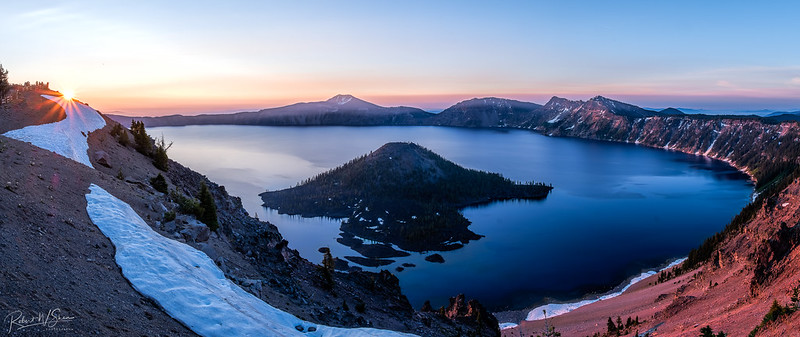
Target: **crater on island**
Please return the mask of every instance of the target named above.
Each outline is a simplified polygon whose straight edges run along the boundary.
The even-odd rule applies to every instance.
[[[265,206],[276,210],[280,213],[308,217],[322,216],[342,219],[340,243],[352,248],[368,259],[382,259],[406,256],[406,251],[420,252],[453,250],[482,237],[468,229],[470,222],[459,211],[464,207],[511,199],[543,199],[553,188],[543,183],[526,182],[522,183],[512,181],[498,174],[464,168],[415,143],[387,143],[375,151],[307,180],[295,187],[278,191],[268,191],[260,194]],[[364,265],[363,260],[346,257],[352,262]]]

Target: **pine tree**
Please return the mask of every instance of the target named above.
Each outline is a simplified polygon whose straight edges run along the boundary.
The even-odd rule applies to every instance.
[[[172,143],[166,145],[163,135],[160,139],[156,141],[156,146],[154,154],[153,152],[154,166],[158,169],[166,172],[168,169],[168,160],[167,151],[172,145]]]
[[[324,253],[323,262],[323,267],[325,267],[329,272],[333,272],[335,268],[335,262],[329,250]]]
[[[607,324],[607,331],[609,335],[616,334],[617,330],[617,326],[613,321],[611,317],[608,317]]]
[[[123,146],[127,147],[130,143],[130,139],[127,132],[128,131],[122,130],[119,135],[118,140],[119,143]]]
[[[701,335],[698,336],[702,337],[715,337],[713,333],[713,331],[711,327],[707,325],[707,326],[700,329],[700,331]]]
[[[123,130],[122,131],[122,127],[119,123],[115,123],[110,132],[111,135],[115,137],[118,137],[119,135]]]
[[[545,326],[545,330],[544,331],[541,335],[537,335],[537,337],[560,337],[561,333],[556,331],[555,326],[551,324],[549,320],[548,319],[546,310],[543,310]]]
[[[201,185],[200,193],[199,197],[200,201],[201,214],[198,216],[198,220],[206,224],[212,231],[216,231],[219,227],[216,211],[217,211],[215,203],[213,196],[210,192],[204,181]]]
[[[130,129],[133,135],[135,147],[137,151],[145,155],[151,155],[152,149],[152,140],[146,132],[143,122],[139,121],[132,120]]]
[[[152,185],[155,190],[163,193],[167,193],[168,191],[168,185],[165,178],[164,177],[160,172],[158,175],[150,180],[151,185]]]
[[[800,285],[793,287],[790,293],[790,301],[795,310],[800,309]]]
[[[8,70],[4,69],[0,63],[0,107],[5,102],[5,98],[8,94],[10,91],[11,87],[8,81]]]

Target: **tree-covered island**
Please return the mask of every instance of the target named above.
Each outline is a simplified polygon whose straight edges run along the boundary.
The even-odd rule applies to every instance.
[[[517,183],[498,174],[464,168],[414,143],[387,143],[377,150],[303,182],[295,187],[278,191],[268,191],[261,194],[264,206],[278,210],[281,214],[291,214],[309,217],[324,216],[343,219],[341,230],[346,234],[338,240],[368,257],[391,257],[387,256],[369,256],[375,245],[364,245],[361,239],[392,244],[406,251],[441,251],[457,249],[467,242],[482,237],[468,229],[470,222],[458,211],[464,207],[511,199],[543,199],[553,187],[537,182]]]

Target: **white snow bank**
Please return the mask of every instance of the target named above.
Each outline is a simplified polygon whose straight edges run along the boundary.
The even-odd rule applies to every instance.
[[[308,322],[273,307],[241,289],[226,278],[214,262],[203,253],[187,245],[164,237],[152,230],[130,206],[92,183],[87,199],[87,211],[92,221],[112,241],[116,248],[115,258],[124,275],[138,291],[159,303],[169,315],[180,321],[197,333],[204,336],[324,336],[328,337],[351,336],[414,336],[391,331],[366,328],[351,329],[323,326]],[[305,332],[298,331],[295,326],[301,326]],[[311,326],[317,331],[308,332]]]
[[[499,324],[500,330],[502,330],[514,328],[518,326],[518,324],[514,323],[501,323]]]
[[[663,268],[658,270],[644,272],[630,280],[628,284],[623,287],[619,291],[607,294],[595,299],[591,299],[568,303],[551,303],[535,308],[528,313],[526,320],[529,321],[541,320],[545,318],[545,310],[546,312],[547,318],[550,318],[564,314],[589,304],[603,300],[607,300],[619,296],[633,285],[653,275],[682,263],[687,258],[683,258],[674,261]]]
[[[66,113],[66,118],[58,122],[40,125],[29,126],[19,129],[6,132],[4,136],[26,142],[76,161],[88,166],[92,167],[88,154],[88,145],[87,141],[88,133],[106,126],[105,120],[95,110],[88,106],[71,100],[67,100],[57,96],[41,95],[44,97],[57,103],[63,107]]]

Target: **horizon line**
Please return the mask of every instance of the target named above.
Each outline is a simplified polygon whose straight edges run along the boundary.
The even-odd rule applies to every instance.
[[[563,98],[568,100],[585,102],[597,97],[601,97],[636,106],[645,109],[657,111],[673,108],[683,111],[729,112],[734,114],[764,112],[793,112],[800,111],[800,103],[796,104],[796,108],[743,107],[738,108],[722,107],[697,107],[688,102],[679,103],[645,104],[631,103],[629,98],[654,99],[665,101],[674,100],[687,100],[701,103],[718,105],[728,103],[732,100],[780,101],[794,98],[786,98],[711,96],[619,94],[574,94],[556,95],[534,94],[507,94],[503,95],[493,94],[479,95],[449,94],[441,95],[433,94],[411,95],[369,95],[361,96],[340,93],[321,100],[299,99],[295,101],[282,100],[267,100],[273,104],[243,103],[238,103],[234,100],[221,104],[180,104],[188,100],[162,106],[119,108],[110,110],[106,113],[131,117],[159,117],[179,115],[188,116],[219,114],[233,114],[243,112],[255,112],[268,109],[281,108],[297,104],[325,102],[337,96],[348,96],[383,107],[406,107],[415,108],[428,112],[440,112],[459,103],[475,99],[497,98],[544,105],[554,98]],[[540,98],[550,96],[545,100]],[[619,98],[615,96],[622,96],[627,98]]]

